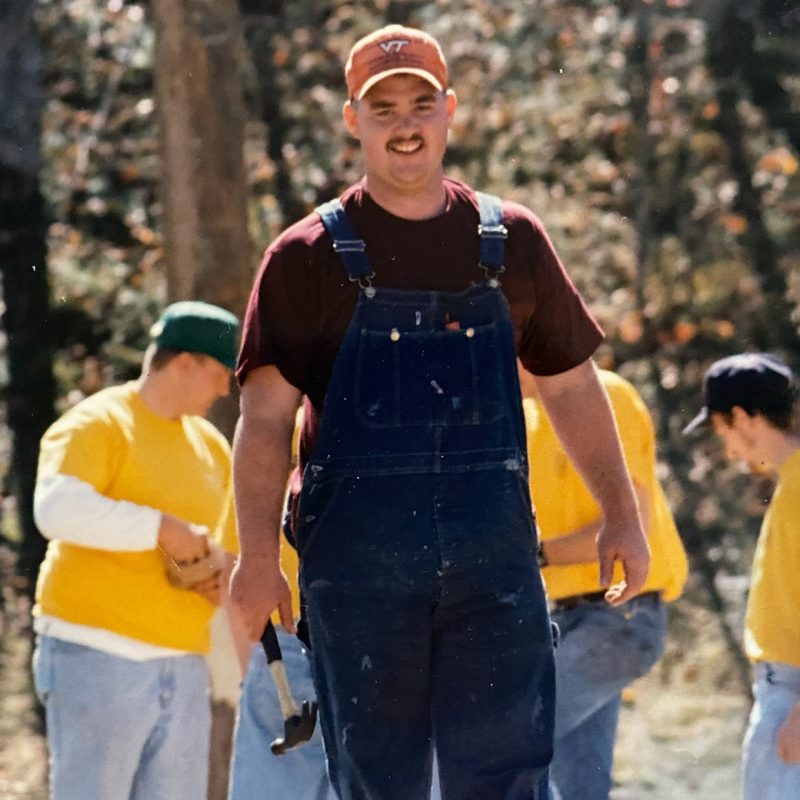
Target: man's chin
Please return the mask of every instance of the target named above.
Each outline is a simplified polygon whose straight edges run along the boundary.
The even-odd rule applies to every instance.
[[[757,476],[767,476],[773,471],[771,463],[764,461],[747,461],[746,464],[747,469],[753,474]]]

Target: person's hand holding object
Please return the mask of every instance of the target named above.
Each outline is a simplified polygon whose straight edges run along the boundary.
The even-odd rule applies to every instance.
[[[167,576],[171,584],[176,587],[197,592],[216,605],[220,603],[220,575],[225,566],[225,554],[221,549],[211,544],[208,539],[208,527],[187,523],[164,513],[158,537],[158,545],[163,554]]]

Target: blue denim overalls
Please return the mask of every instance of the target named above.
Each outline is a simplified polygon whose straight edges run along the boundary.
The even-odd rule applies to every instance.
[[[536,536],[529,495],[525,437],[510,315],[496,276],[503,268],[505,228],[499,199],[479,193],[481,257],[484,279],[457,293],[373,288],[373,273],[364,248],[337,199],[317,209],[352,280],[362,285],[357,306],[337,357],[324,405],[319,440],[305,471],[296,520],[301,586],[307,604],[314,670],[331,781],[342,800],[422,800],[428,796],[435,742],[443,800],[547,800],[547,770],[552,750],[554,691],[552,640],[542,584],[535,558]]]

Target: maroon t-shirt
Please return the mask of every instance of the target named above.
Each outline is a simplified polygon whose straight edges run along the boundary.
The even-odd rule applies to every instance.
[[[318,215],[314,213],[288,228],[267,250],[252,291],[245,317],[237,377],[242,385],[251,369],[275,364],[285,379],[308,396],[316,410],[321,410],[336,354],[353,314],[359,287],[351,282]],[[499,279],[510,308],[516,348],[523,365],[534,374],[551,375],[569,370],[592,355],[603,336],[566,273],[539,219],[519,204],[504,202],[504,223],[509,230],[505,246],[505,270]],[[415,221],[398,218],[374,203],[361,183],[351,187],[340,197],[354,229],[366,244],[366,252],[376,274],[374,284],[378,287],[459,292],[486,278],[479,266],[478,207],[474,191],[461,182],[445,180],[447,202],[443,214],[429,220]]]
[[[242,342],[236,374],[242,385],[250,370],[267,365],[276,365],[285,379],[308,396],[300,458],[302,465],[310,453],[336,354],[354,312],[359,287],[350,280],[318,215],[313,213],[287,229],[267,250],[252,290],[243,325]],[[510,308],[516,350],[528,371],[540,375],[559,374],[590,358],[603,336],[564,269],[538,217],[520,204],[503,202],[504,223],[509,232],[505,245],[505,270],[499,279]],[[376,274],[373,284],[378,287],[459,292],[486,278],[479,265],[478,204],[474,190],[461,182],[445,179],[446,206],[442,215],[418,222],[397,217],[373,202],[362,182],[351,187],[340,197],[353,228],[366,244],[366,252]]]

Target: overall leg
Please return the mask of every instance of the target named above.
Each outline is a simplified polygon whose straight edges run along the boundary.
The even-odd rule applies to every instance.
[[[527,486],[515,471],[499,474],[473,473],[439,481],[438,529],[443,569],[443,589],[434,641],[433,696],[435,734],[443,800],[547,800],[548,767],[552,753],[554,686],[552,639],[543,590],[533,552],[535,544],[531,513],[525,497]]]
[[[321,520],[317,531],[297,527],[301,558],[301,582],[307,603],[314,673],[331,782],[341,800],[425,800],[430,790],[432,753],[430,711],[430,654],[431,622],[437,574],[434,550],[430,543],[430,516],[423,475],[364,479],[346,479],[333,497],[328,498],[325,511],[301,503],[300,515]]]
[[[47,739],[49,752],[51,800],[129,800],[143,749],[160,713],[157,695],[152,690],[152,671],[150,662],[136,662],[110,655],[94,649],[45,636],[39,639],[34,657],[34,677],[38,695],[46,710]]]
[[[777,734],[786,718],[791,707],[800,700],[800,670],[782,665],[759,664],[756,668],[756,679],[754,687],[755,700],[743,746],[743,800],[785,800],[800,796],[800,764],[786,764],[779,758],[776,747]]]
[[[454,620],[437,635],[434,653],[434,699],[435,731],[442,797],[446,800],[480,800],[485,797],[500,800],[546,800],[547,769],[552,751],[552,712],[554,680],[549,628],[536,623],[537,611],[522,605],[512,610],[488,607],[489,599],[485,611],[474,610],[460,620]]]
[[[611,773],[621,690],[635,679],[647,673],[662,653],[666,634],[666,611],[661,601],[649,596],[634,599],[617,609],[603,602],[593,603],[554,613],[552,618],[559,625],[561,636],[555,653],[557,678],[555,739],[552,778],[564,800],[607,800],[611,784]]]
[[[285,797],[294,800],[325,800],[334,797],[328,782],[321,732],[318,725],[308,742],[279,756],[273,756],[269,748],[271,741],[283,733],[284,726],[277,693],[262,646],[258,643],[252,649],[241,695],[235,730],[228,800],[250,800],[255,797],[264,800],[280,800]],[[276,630],[290,687],[298,703],[315,698],[309,658],[296,636],[286,633],[280,625]]]

